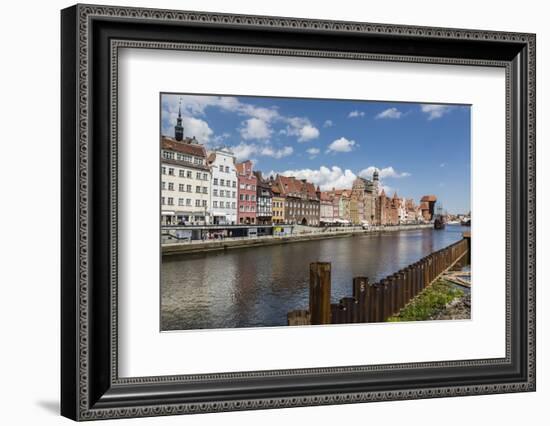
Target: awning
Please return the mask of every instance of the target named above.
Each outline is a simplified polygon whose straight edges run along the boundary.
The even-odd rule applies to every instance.
[[[175,212],[171,211],[162,211],[162,213],[161,214],[165,216],[175,216]]]

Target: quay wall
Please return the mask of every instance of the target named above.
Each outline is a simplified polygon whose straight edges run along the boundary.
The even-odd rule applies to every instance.
[[[357,235],[372,234],[382,232],[391,232],[432,228],[434,224],[419,224],[417,225],[404,225],[380,227],[365,230],[361,229],[347,230],[341,230],[330,232],[321,232],[303,233],[287,236],[268,236],[249,238],[239,238],[209,241],[162,244],[162,256],[207,252],[241,248],[266,246],[299,242],[320,240],[332,238],[337,238],[352,237]]]

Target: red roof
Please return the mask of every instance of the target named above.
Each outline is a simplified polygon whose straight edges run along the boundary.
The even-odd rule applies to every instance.
[[[164,136],[163,135],[161,143],[162,149],[178,152],[183,154],[187,154],[203,158],[206,158],[206,151],[203,145],[196,143],[189,143],[193,139],[189,139],[182,141],[178,141],[170,137]]]
[[[422,203],[423,202],[436,202],[437,200],[436,196],[434,195],[426,195],[421,198]]]
[[[290,177],[279,175],[277,175],[276,181],[283,195],[298,194],[305,195],[309,198],[318,199],[317,196],[315,187],[312,183],[305,180],[300,180],[294,177]]]

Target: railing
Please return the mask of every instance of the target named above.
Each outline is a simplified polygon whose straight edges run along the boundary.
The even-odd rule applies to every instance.
[[[331,303],[331,264],[327,262],[310,263],[310,279],[309,310],[293,310],[287,314],[288,325],[308,325],[383,322],[393,315],[397,314],[412,299],[436,280],[441,274],[461,261],[469,264],[470,244],[469,232],[463,239],[449,246],[424,257],[418,261],[383,279],[376,283],[370,283],[367,277],[357,277],[353,278],[352,296],[343,298],[337,303]]]

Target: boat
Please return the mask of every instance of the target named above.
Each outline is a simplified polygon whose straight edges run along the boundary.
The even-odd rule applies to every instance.
[[[460,222],[461,225],[464,226],[471,226],[471,219],[469,218],[467,219],[465,219]]]
[[[446,214],[444,214],[442,205],[439,203],[437,204],[436,205],[436,213],[434,217],[434,229],[439,230],[445,229],[446,221]]]

